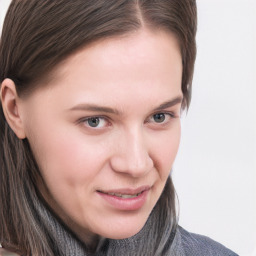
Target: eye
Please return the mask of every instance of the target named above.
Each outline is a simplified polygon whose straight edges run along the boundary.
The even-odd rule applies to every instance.
[[[152,126],[150,127],[156,128],[160,128],[169,127],[169,125],[171,125],[173,120],[175,119],[179,119],[179,116],[173,112],[159,112],[149,116],[149,118],[145,122]]]
[[[90,117],[88,118],[83,121],[85,124],[87,126],[91,128],[102,128],[107,126],[107,122],[105,118],[101,117]]]
[[[163,123],[164,122],[166,118],[166,114],[162,113],[156,113],[158,114],[154,114],[152,118],[153,118],[153,120],[157,123]]]

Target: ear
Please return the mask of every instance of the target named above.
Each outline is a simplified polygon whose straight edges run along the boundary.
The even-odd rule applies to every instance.
[[[18,96],[16,89],[15,83],[10,79],[6,79],[2,82],[1,89],[1,95],[0,93],[2,105],[3,110],[6,120],[11,128],[19,139],[24,139],[26,136],[24,130],[22,121],[21,117],[19,113],[20,103],[20,99]]]

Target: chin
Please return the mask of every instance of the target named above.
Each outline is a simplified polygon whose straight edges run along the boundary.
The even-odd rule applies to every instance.
[[[104,237],[111,239],[125,239],[133,236],[137,234],[144,226],[148,218],[148,215],[147,217],[140,220],[141,221],[135,220],[131,216],[130,219],[126,221],[122,221],[122,223],[118,222],[113,223],[104,227],[105,230],[100,230],[103,232],[98,232],[98,234]]]

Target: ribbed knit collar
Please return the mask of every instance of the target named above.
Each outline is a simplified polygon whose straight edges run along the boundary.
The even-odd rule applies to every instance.
[[[154,243],[145,243],[145,241],[149,241],[153,235],[156,230],[156,223],[152,220],[154,219],[152,215],[156,213],[151,214],[149,218],[141,231],[135,235],[129,238],[125,239],[118,240],[108,239],[101,239],[97,249],[95,253],[90,253],[83,242],[82,242],[58,220],[50,211],[40,204],[37,208],[40,218],[49,234],[51,234],[53,240],[55,245],[61,250],[61,255],[70,256],[105,256],[109,255],[113,256],[132,255],[132,256],[139,255],[144,255],[143,253],[147,252],[147,256],[154,255],[150,253],[153,251]],[[180,250],[180,237],[179,232],[176,232],[175,239],[173,235],[170,234],[170,229],[167,228],[166,232],[163,234],[159,234],[159,236],[167,236],[166,242],[163,247],[161,253],[157,254],[159,255],[178,256],[182,256],[183,254]],[[147,247],[142,247],[145,245]]]

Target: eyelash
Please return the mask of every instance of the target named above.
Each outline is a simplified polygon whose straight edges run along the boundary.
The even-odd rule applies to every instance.
[[[160,124],[164,125],[164,124],[168,123],[169,120],[166,120],[167,117],[169,117],[169,119],[173,119],[177,117],[173,112],[159,112],[154,114],[148,119],[155,119],[153,118],[157,115],[164,115],[164,119],[163,122],[157,122],[154,120],[153,122],[157,123],[155,124]],[[149,123],[148,120],[147,123]]]
[[[148,118],[147,119],[145,123],[151,123],[151,121],[158,125],[165,125],[172,119],[179,117],[172,112],[158,112],[153,114]],[[100,116],[93,116],[89,117],[83,118],[78,121],[78,123],[83,123],[83,124],[87,122],[87,123],[85,126],[92,129],[102,129],[106,127],[106,126],[100,127],[96,126],[94,127],[89,125],[88,123],[89,121],[94,119],[99,120],[103,120],[108,123],[107,126],[109,126],[111,122],[110,122],[108,117]],[[164,119],[162,122],[158,122],[154,121],[154,117],[157,115],[164,115]],[[169,116],[169,120],[168,118]]]
[[[94,129],[103,129],[100,127],[94,127],[89,125],[88,122],[93,119],[103,120],[108,123],[110,123],[107,117],[99,116],[93,116],[85,118],[79,120],[79,123],[83,123],[83,124],[87,122],[87,125],[85,125],[89,128]]]

